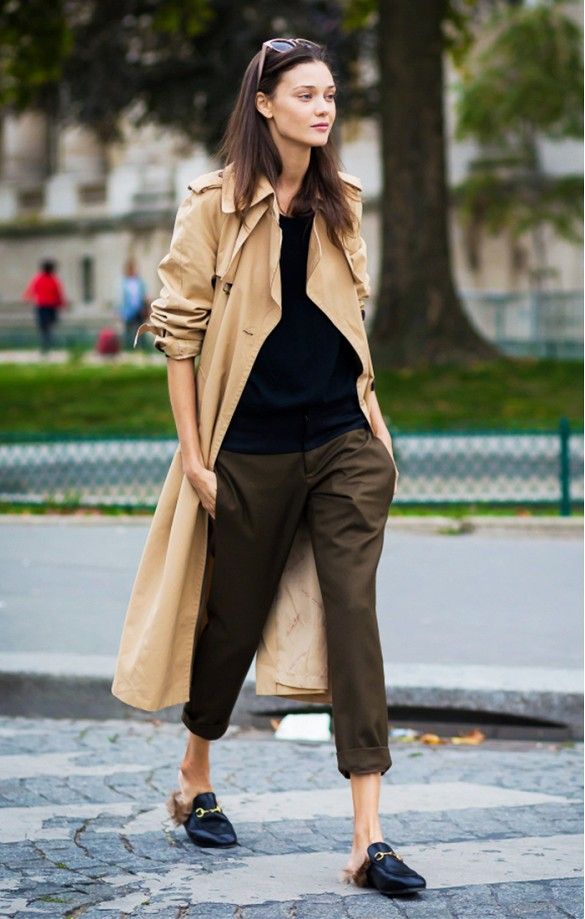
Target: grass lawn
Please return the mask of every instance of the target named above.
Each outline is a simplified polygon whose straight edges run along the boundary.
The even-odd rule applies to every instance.
[[[468,368],[453,366],[423,370],[385,370],[374,358],[376,393],[391,432],[424,430],[537,429],[555,429],[561,417],[567,417],[575,427],[583,425],[583,362],[506,358]],[[76,362],[60,365],[0,365],[0,393],[3,411],[0,415],[0,431],[6,432],[175,435],[175,428],[168,397],[164,357],[160,367],[143,367],[124,365],[85,366]]]

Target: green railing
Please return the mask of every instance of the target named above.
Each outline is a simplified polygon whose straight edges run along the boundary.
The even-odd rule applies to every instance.
[[[400,473],[399,487],[395,500],[396,505],[421,506],[460,504],[504,506],[521,505],[557,508],[560,515],[568,515],[583,504],[583,429],[572,430],[566,418],[561,420],[556,430],[425,432],[392,431],[395,456]],[[12,433],[0,435],[0,502],[15,504],[42,504],[150,508],[155,506],[166,474],[177,447],[177,439],[164,437],[47,436]]]

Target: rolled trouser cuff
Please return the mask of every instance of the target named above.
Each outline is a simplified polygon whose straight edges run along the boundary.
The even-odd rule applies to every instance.
[[[201,724],[191,719],[184,709],[181,715],[181,720],[190,732],[209,740],[214,740],[219,738],[226,733],[229,723],[217,724]]]
[[[351,748],[337,752],[338,769],[345,778],[350,779],[350,773],[357,774],[377,773],[384,774],[392,766],[392,760],[388,746]]]

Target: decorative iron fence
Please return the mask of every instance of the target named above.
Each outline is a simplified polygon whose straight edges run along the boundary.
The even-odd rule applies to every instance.
[[[571,430],[567,420],[562,418],[557,429],[548,431],[414,432],[392,431],[395,457],[401,475],[395,504],[427,506],[437,504],[536,505],[556,507],[563,516],[583,503],[583,429]],[[0,502],[125,507],[154,507],[170,464],[178,446],[176,438],[138,437],[47,436],[7,434],[0,436]]]

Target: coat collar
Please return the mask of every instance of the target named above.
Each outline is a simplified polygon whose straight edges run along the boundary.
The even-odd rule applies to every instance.
[[[222,191],[222,211],[226,213],[230,213],[235,211],[235,202],[234,198],[235,186],[235,179],[233,163],[229,163],[221,172],[223,174]],[[258,178],[254,194],[250,206],[253,206],[266,198],[270,195],[275,195],[274,189],[266,175],[262,173]]]

